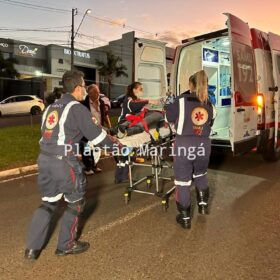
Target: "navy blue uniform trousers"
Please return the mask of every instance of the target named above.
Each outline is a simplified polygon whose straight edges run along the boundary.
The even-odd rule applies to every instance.
[[[198,190],[204,190],[208,188],[207,172],[211,150],[211,142],[209,138],[192,136],[177,136],[174,145],[174,169],[176,192],[176,201],[180,203],[184,207],[189,207],[191,202],[190,189],[192,181]]]

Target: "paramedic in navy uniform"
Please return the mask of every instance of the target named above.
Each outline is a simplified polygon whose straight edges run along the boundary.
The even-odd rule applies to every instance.
[[[176,218],[177,222],[184,228],[191,228],[191,204],[190,187],[193,181],[196,188],[198,209],[200,214],[208,214],[208,205],[209,191],[207,177],[207,171],[211,149],[211,143],[209,138],[212,122],[213,124],[213,107],[208,99],[208,81],[206,73],[202,70],[190,77],[189,82],[190,90],[184,93],[175,99],[173,103],[166,105],[166,117],[169,122],[175,123],[176,131],[176,138],[174,146],[174,169],[176,192],[176,202],[179,213]]]
[[[126,115],[129,114],[137,115],[146,105],[150,104],[157,105],[159,101],[155,100],[142,99],[140,98],[143,93],[143,85],[139,82],[134,82],[127,87],[127,92],[123,102],[122,110],[118,120],[118,130],[117,134],[118,138],[122,138],[126,135],[125,131],[120,130],[121,126],[126,123]],[[117,162],[117,166],[115,174],[115,183],[120,183],[128,181],[128,165],[126,164],[127,160],[126,158],[120,159],[115,158],[116,162]],[[143,132],[143,126],[135,126],[131,129],[135,134]]]
[[[84,135],[90,141],[90,145],[102,147],[106,146],[110,148],[118,147],[119,144],[109,137],[105,131],[94,123],[92,116],[88,109],[80,103],[86,96],[85,84],[82,71],[66,71],[62,79],[65,94],[57,101],[46,109],[43,115],[41,129],[42,137],[40,141],[40,154],[38,158],[38,183],[42,198],[42,202],[38,209],[34,213],[28,233],[27,240],[27,246],[25,252],[25,258],[33,260],[38,258],[45,243],[51,220],[61,198],[66,201],[67,207],[62,218],[57,247],[55,254],[59,256],[82,253],[89,248],[89,243],[76,240],[79,217],[85,205],[84,199],[86,184],[86,180],[80,163],[75,155],[78,155],[78,143]]]

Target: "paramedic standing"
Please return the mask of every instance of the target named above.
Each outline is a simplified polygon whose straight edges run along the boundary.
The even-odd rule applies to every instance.
[[[127,87],[127,91],[123,103],[121,114],[118,121],[117,131],[114,132],[118,138],[122,138],[128,136],[126,130],[129,123],[126,120],[126,115],[131,114],[135,115],[140,113],[145,106],[149,104],[157,105],[158,101],[154,100],[142,99],[140,98],[143,93],[143,87],[142,83],[136,81],[131,84]],[[117,162],[117,166],[115,174],[115,183],[122,183],[128,181],[128,171],[127,158],[115,158],[116,162]],[[143,132],[143,125],[141,126],[134,126],[131,130],[135,134]]]
[[[38,183],[42,201],[40,206],[34,213],[28,233],[27,240],[27,246],[25,252],[25,258],[33,260],[38,258],[45,244],[51,220],[61,198],[67,203],[67,207],[62,218],[57,247],[55,254],[58,256],[63,256],[69,254],[78,254],[86,251],[89,247],[89,243],[76,240],[79,217],[85,205],[84,195],[85,195],[86,182],[81,165],[75,155],[79,154],[77,150],[79,142],[84,135],[92,145],[103,147],[106,145],[111,148],[118,144],[113,141],[102,128],[98,127],[92,119],[92,116],[88,109],[80,103],[86,96],[85,84],[82,72],[74,70],[65,72],[62,79],[63,86],[65,94],[57,101],[48,107],[43,115],[41,129],[42,137],[40,141],[40,154],[38,158]]]
[[[176,192],[176,202],[179,213],[176,217],[177,222],[184,228],[191,228],[191,199],[190,188],[193,181],[196,188],[198,209],[199,213],[203,215],[208,213],[208,206],[209,190],[207,178],[207,171],[211,149],[211,143],[209,137],[213,120],[213,107],[209,101],[208,96],[208,79],[206,73],[202,70],[190,77],[189,82],[190,90],[184,93],[175,99],[173,103],[166,105],[166,117],[169,122],[175,123],[176,131],[176,137],[174,147],[174,169]]]

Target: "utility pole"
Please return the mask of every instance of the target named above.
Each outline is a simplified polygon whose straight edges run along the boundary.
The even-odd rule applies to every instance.
[[[72,16],[71,33],[71,70],[75,69],[74,68],[74,42],[75,38],[78,33],[79,30],[86,15],[91,13],[91,10],[89,9],[86,10],[80,23],[79,28],[78,26],[76,33],[74,30],[74,18],[78,13],[78,12],[77,8],[72,8]]]
[[[71,70],[73,70],[74,66],[74,38],[75,40],[74,31],[74,16],[77,15],[77,8],[73,8],[72,11],[72,16],[71,33]]]

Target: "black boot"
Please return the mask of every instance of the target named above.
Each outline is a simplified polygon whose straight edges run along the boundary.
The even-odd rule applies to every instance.
[[[70,254],[79,254],[84,252],[88,250],[90,246],[91,245],[87,242],[77,241],[75,241],[70,249],[64,250],[62,250],[56,249],[55,254],[58,256],[64,256]]]
[[[191,206],[190,206],[187,208],[183,207],[180,203],[176,202],[179,213],[176,217],[176,219],[177,223],[181,225],[184,229],[190,229],[191,227]]]
[[[196,188],[197,196],[198,212],[203,215],[209,214],[208,209],[209,192],[209,188],[206,189],[201,191],[200,191],[197,189]]]
[[[25,252],[25,253],[24,257],[29,260],[34,260],[38,259],[39,256],[41,252],[41,250],[26,249]]]

